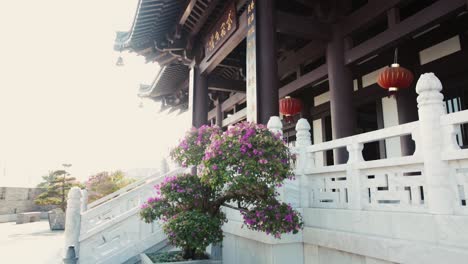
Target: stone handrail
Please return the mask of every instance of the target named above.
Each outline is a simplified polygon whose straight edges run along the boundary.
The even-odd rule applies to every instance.
[[[73,247],[81,264],[90,263],[122,263],[136,256],[150,247],[165,245],[166,238],[158,223],[147,224],[140,220],[138,213],[142,203],[155,194],[154,185],[162,181],[166,176],[184,172],[185,168],[178,168],[167,173],[152,175],[130,185],[89,205],[90,209],[86,210],[86,192],[75,188],[69,195],[69,206],[67,210],[67,225],[71,225],[66,234],[66,248]]]
[[[149,180],[159,177],[161,173],[159,171],[158,173],[145,177],[134,182],[115,192],[114,192],[88,204],[87,209],[88,207],[88,210],[93,208],[107,201],[117,197],[132,190],[133,189],[144,184]]]
[[[307,152],[313,153],[316,152],[331,150],[347,146],[355,143],[362,144],[373,142],[390,138],[394,137],[398,137],[408,135],[414,135],[418,128],[417,122],[409,123],[397,126],[390,127],[349,137],[341,138],[336,140],[315,144],[307,147]]]
[[[465,197],[468,190],[468,150],[459,148],[455,136],[455,130],[461,124],[468,123],[468,110],[447,115],[441,92],[442,85],[436,76],[431,73],[422,75],[417,84],[419,121],[386,128],[353,136],[313,145],[311,144],[310,125],[305,119],[299,120],[296,126],[296,144],[290,150],[297,155],[295,172],[300,184],[288,196],[296,198],[297,207],[308,208],[343,208],[357,210],[375,210],[413,212],[425,212],[435,214],[468,214]],[[364,144],[410,135],[416,144],[416,150],[413,155],[368,161],[364,161],[362,153]],[[327,166],[318,163],[316,156],[321,152],[345,148],[349,157],[346,164]],[[281,129],[281,123],[273,122],[268,127],[274,130]],[[288,197],[287,190],[284,196]]]
[[[179,168],[162,175],[158,174],[155,176],[146,178],[134,185],[128,188],[124,191],[119,191],[108,196],[115,198],[104,201],[97,206],[90,209],[82,213],[82,229],[81,233],[84,234],[89,231],[97,228],[109,221],[141,205],[150,195],[154,195],[153,186],[160,181],[166,176],[183,172],[185,168]]]

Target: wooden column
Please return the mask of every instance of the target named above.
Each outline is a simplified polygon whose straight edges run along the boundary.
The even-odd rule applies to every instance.
[[[220,127],[222,127],[223,118],[222,103],[220,99],[219,98],[215,101],[217,102],[216,107],[216,125]]]
[[[256,47],[257,73],[257,91],[258,113],[258,123],[266,124],[271,116],[279,116],[279,102],[278,91],[279,85],[277,72],[278,72],[276,48],[276,13],[274,1],[268,0],[256,0],[256,31],[257,43]]]
[[[333,140],[353,135],[356,127],[355,109],[352,102],[353,96],[353,83],[350,70],[345,64],[344,57],[344,40],[337,28],[334,28],[332,40],[328,43],[326,53],[330,91],[330,104]],[[347,152],[344,150],[339,150],[335,152],[335,164],[341,164],[347,162]]]
[[[413,85],[408,89],[401,89],[398,93],[396,98],[398,110],[398,116],[399,124],[403,124],[411,122],[418,120],[417,109],[416,93]],[[407,136],[403,136],[401,140],[401,151],[403,156],[410,155],[414,154],[415,148],[415,144],[409,135]]]
[[[397,107],[398,123],[403,124],[418,120],[416,99],[417,95],[412,85],[409,89],[400,89],[397,94],[396,99]],[[410,46],[407,48],[399,47],[399,58],[398,62],[403,66],[411,70],[416,68],[418,65],[417,51]],[[401,149],[401,155],[411,155],[414,151],[415,145],[410,136],[403,136],[400,141]],[[394,7],[387,11],[387,21],[389,29],[392,29],[400,23],[400,16],[398,8]]]
[[[192,126],[199,127],[203,125],[208,123],[208,106],[209,102],[208,93],[208,86],[207,77],[201,73],[201,72],[197,64],[191,67],[190,74],[189,91],[190,99],[189,104],[190,104],[189,108],[192,113]]]
[[[418,53],[414,47],[410,46],[406,48],[399,48],[399,61],[400,65],[408,69],[414,73],[415,79],[412,85],[407,89],[400,89],[397,94],[396,98],[398,110],[398,114],[399,124],[403,124],[419,120],[418,119],[417,96],[415,88],[416,82],[416,78],[421,74],[415,71],[419,66],[419,62]],[[402,155],[412,155],[415,150],[415,144],[411,137],[412,136],[404,136],[401,141]]]

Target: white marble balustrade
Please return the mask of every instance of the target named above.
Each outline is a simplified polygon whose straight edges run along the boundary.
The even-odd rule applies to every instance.
[[[70,206],[67,210],[67,215],[77,215],[70,223],[80,228],[69,228],[66,235],[67,241],[65,247],[74,246],[80,264],[95,263],[122,263],[134,258],[151,247],[162,247],[166,245],[166,237],[158,222],[147,224],[140,220],[138,213],[142,204],[150,197],[156,195],[154,185],[160,182],[168,175],[174,175],[185,171],[180,168],[172,171],[144,178],[120,190],[87,205],[87,193],[83,189],[79,198],[77,192],[70,192],[69,201],[78,201],[78,205]]]
[[[468,193],[468,149],[460,149],[455,138],[455,132],[460,125],[468,122],[468,110],[446,115],[443,105],[443,97],[440,92],[442,88],[440,81],[432,74],[424,74],[417,85],[418,93],[419,121],[313,145],[310,142],[310,126],[304,118],[297,123],[297,143],[291,150],[298,155],[296,170],[297,177],[301,179],[299,200],[302,208],[324,208],[413,212],[425,212],[445,214],[467,214],[466,197]],[[367,161],[363,160],[362,153],[365,143],[411,135],[417,146],[414,155]],[[328,151],[346,147],[350,157],[346,164],[325,166],[319,156]]]

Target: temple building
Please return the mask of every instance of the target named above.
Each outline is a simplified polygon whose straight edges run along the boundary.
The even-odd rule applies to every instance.
[[[216,124],[224,128],[244,120],[266,124],[270,130],[282,133],[296,159],[293,165],[295,179],[278,188],[279,198],[299,211],[305,226],[297,235],[286,234],[279,239],[244,227],[240,213],[228,207],[222,207],[229,221],[223,225],[224,236],[221,249],[213,245],[212,263],[259,264],[281,263],[346,264],[393,264],[397,263],[452,264],[467,263],[468,255],[468,97],[468,0],[140,0],[129,32],[118,32],[114,47],[115,51],[129,51],[145,57],[148,63],[158,63],[160,67],[151,84],[142,84],[137,95],[159,102],[162,110],[189,112],[193,126]],[[75,253],[80,263],[148,263],[144,253],[167,250],[167,239],[158,222],[146,224],[138,217],[140,204],[155,194],[153,186],[165,177],[184,172],[182,167],[158,175],[150,176],[88,205],[86,192],[74,189],[69,196],[67,214],[77,217],[67,219],[66,249]]]
[[[413,73],[416,78],[423,72],[434,72],[445,85],[444,94],[448,113],[467,109],[468,70],[468,17],[465,0],[377,1],[356,0],[314,1],[278,1],[140,0],[130,32],[118,33],[115,50],[129,50],[145,57],[147,62],[158,63],[161,67],[152,84],[140,87],[139,95],[161,102],[163,109],[169,107],[181,111],[188,109],[192,114],[192,126],[210,123],[225,127],[242,120],[254,121],[266,124],[270,116],[279,115],[279,100],[287,96],[300,99],[302,107],[300,114],[285,124],[284,133],[292,143],[295,139],[293,128],[298,117],[307,118],[312,127],[314,144],[417,120],[415,80],[409,88],[401,89],[392,97],[376,83],[380,73],[396,61]],[[368,160],[397,155],[408,155],[415,149],[410,139],[374,143],[364,149],[364,158]],[[341,163],[347,159],[338,152],[325,154],[325,164]],[[458,141],[463,146],[468,142],[465,130],[460,130]]]

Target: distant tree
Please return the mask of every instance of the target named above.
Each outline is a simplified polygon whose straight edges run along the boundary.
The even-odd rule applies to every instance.
[[[35,203],[39,205],[58,205],[64,212],[66,209],[68,192],[73,186],[77,186],[81,187],[81,184],[73,177],[71,177],[69,173],[64,170],[57,170],[51,171],[48,175],[42,176],[43,181],[36,186],[45,190],[35,198]]]
[[[116,171],[114,172],[101,172],[96,174],[89,177],[85,184],[88,191],[88,201],[92,202],[99,199],[120,189],[134,182],[136,180],[131,178],[126,177],[122,171]]]

